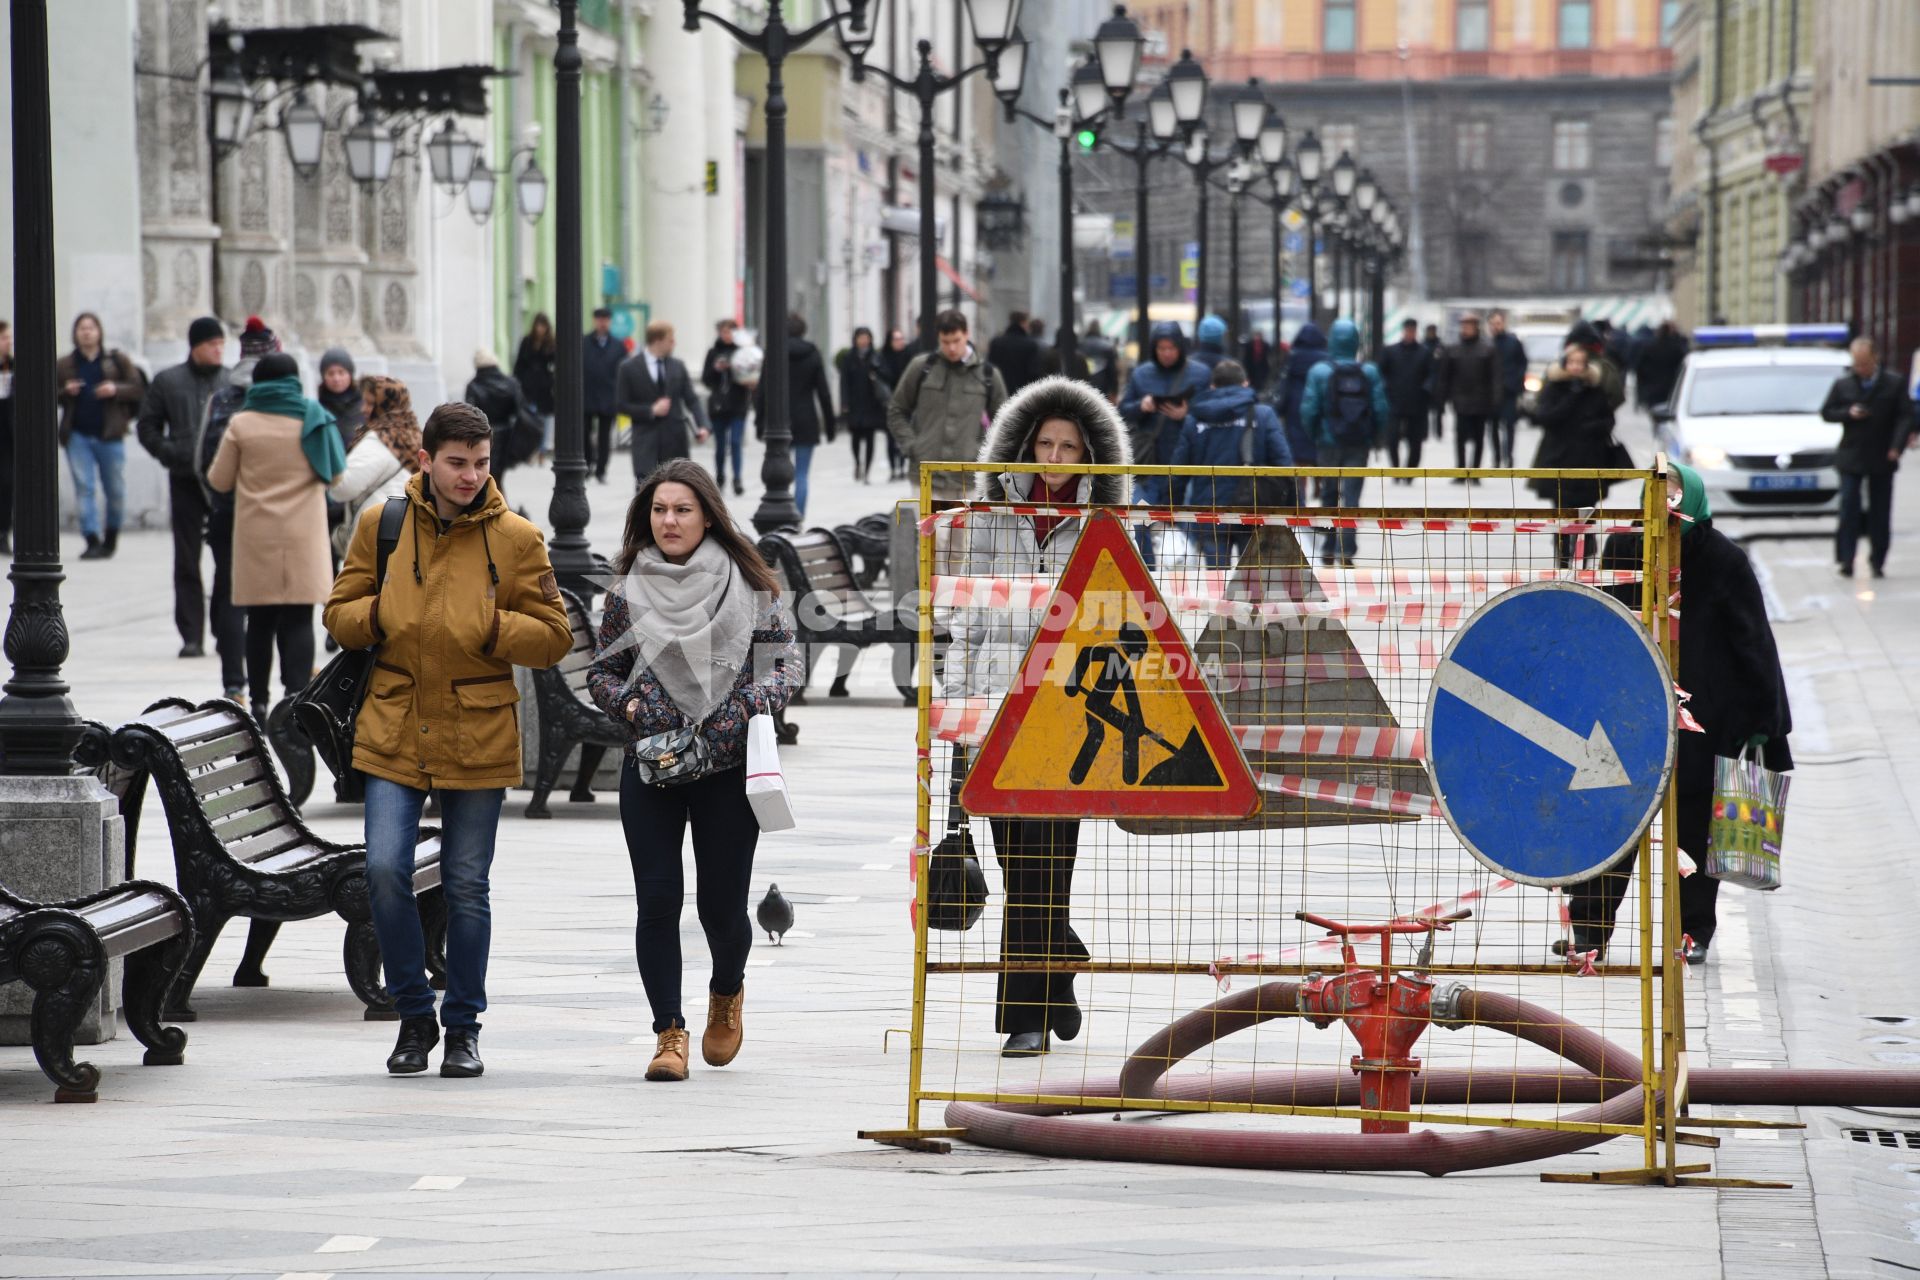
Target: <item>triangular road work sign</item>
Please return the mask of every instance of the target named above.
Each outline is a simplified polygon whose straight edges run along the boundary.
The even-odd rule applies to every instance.
[[[981,746],[960,797],[967,813],[1015,817],[1244,819],[1260,799],[1254,780],[1186,641],[1118,518],[1095,512],[1081,534],[1015,680]]]

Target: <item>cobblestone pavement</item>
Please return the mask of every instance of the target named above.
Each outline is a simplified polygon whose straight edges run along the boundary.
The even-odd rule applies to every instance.
[[[1809,1111],[1805,1133],[1728,1135],[1720,1170],[1795,1181],[1791,1193],[1545,1186],[1538,1166],[1448,1177],[1271,1174],[1049,1161],[960,1145],[949,1155],[914,1154],[859,1142],[854,1131],[902,1120],[906,1062],[897,1029],[909,1020],[908,846],[912,812],[913,717],[887,690],[884,653],[866,654],[871,694],[796,710],[803,738],[787,757],[803,825],[762,840],[754,884],[779,881],[800,912],[784,946],[758,945],[747,974],[746,1049],[734,1065],[671,1087],[641,1081],[652,1038],[631,951],[632,889],[613,796],[530,824],[510,797],[494,874],[495,934],[483,1080],[391,1079],[381,1069],[393,1025],[364,1022],[340,975],[337,920],[287,926],[269,963],[270,991],[226,988],[244,932],[230,929],[209,964],[186,1066],[145,1069],[126,1035],[86,1053],[105,1072],[98,1106],[55,1107],[27,1049],[0,1049],[0,1275],[548,1274],[570,1272],[1049,1275],[1172,1273],[1440,1276],[1880,1276],[1920,1267],[1910,1220],[1920,1156],[1846,1137],[1848,1127],[1906,1132],[1909,1119]],[[1920,1059],[1910,862],[1920,821],[1920,560],[1896,547],[1893,579],[1838,584],[1817,539],[1755,543],[1779,608],[1778,632],[1794,682],[1797,756],[1788,890],[1768,899],[1729,891],[1727,925],[1689,1011],[1712,1063],[1893,1066]],[[86,715],[118,723],[158,694],[217,695],[214,661],[176,661],[165,533],[129,537],[114,562],[68,565],[75,701]],[[907,486],[854,486],[842,445],[822,447],[813,484],[817,519],[876,511]],[[613,549],[627,488],[594,485],[593,545]],[[141,834],[142,872],[165,877],[171,864],[156,804]],[[358,839],[359,812],[315,799],[309,817],[325,835]],[[1617,1167],[1635,1158],[1621,1142],[1551,1163],[1562,1171]],[[514,474],[511,500],[544,517],[546,478]],[[1912,499],[1898,521],[1907,548],[1920,536]],[[690,963],[704,952],[691,910],[684,921]]]

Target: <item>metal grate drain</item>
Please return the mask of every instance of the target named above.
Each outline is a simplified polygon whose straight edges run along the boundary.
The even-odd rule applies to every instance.
[[[1842,1131],[1844,1136],[1857,1143],[1884,1147],[1920,1150],[1920,1130],[1900,1130],[1857,1128],[1849,1128]]]

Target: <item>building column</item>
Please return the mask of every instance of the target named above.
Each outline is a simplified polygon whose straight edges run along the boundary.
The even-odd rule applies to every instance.
[[[169,364],[186,350],[186,333],[192,320],[216,308],[212,283],[219,230],[212,220],[212,167],[200,66],[208,44],[204,7],[157,0],[140,0],[138,15],[138,63],[154,74],[135,76],[136,127],[141,163],[139,169],[143,311],[148,355]]]
[[[722,125],[730,124],[733,116],[723,98],[721,111],[710,111],[710,100],[720,89],[707,83],[708,43],[732,37],[704,28],[697,37],[688,35],[664,7],[643,25],[642,57],[652,81],[639,80],[634,96],[643,119],[647,103],[657,93],[668,106],[662,130],[647,135],[640,159],[637,203],[643,212],[641,261],[645,292],[628,282],[628,296],[645,296],[653,319],[675,323],[684,358],[696,361],[704,351],[714,314],[708,275],[712,241],[727,239],[713,224],[720,201],[705,195],[705,163],[709,158],[709,114],[718,114]]]

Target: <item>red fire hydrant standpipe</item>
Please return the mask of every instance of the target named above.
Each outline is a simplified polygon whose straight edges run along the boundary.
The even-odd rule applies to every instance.
[[[1054,1107],[953,1102],[946,1109],[946,1122],[982,1145],[1052,1156],[1274,1170],[1420,1172],[1435,1176],[1565,1155],[1603,1142],[1611,1135],[1574,1131],[1503,1129],[1468,1132],[1321,1134],[1097,1124],[1072,1117],[1116,1110],[1099,1105]],[[1412,1099],[1417,1105],[1552,1104],[1592,1099],[1599,1103],[1565,1117],[1571,1123],[1631,1124],[1642,1116],[1641,1064],[1636,1056],[1587,1029],[1514,997],[1453,986],[1434,993],[1432,1022],[1445,1027],[1483,1026],[1515,1035],[1563,1057],[1580,1070],[1497,1074],[1451,1070],[1426,1073],[1413,1084]],[[1357,1105],[1361,1091],[1348,1071],[1304,1075],[1271,1071],[1165,1080],[1173,1065],[1226,1035],[1301,1011],[1299,983],[1273,982],[1239,992],[1188,1014],[1137,1047],[1117,1081],[1090,1082],[1078,1091],[1087,1098],[1158,1098],[1238,1104],[1316,1106]],[[1701,1104],[1788,1106],[1920,1106],[1920,1072],[1695,1069],[1690,1074],[1690,1099]]]

